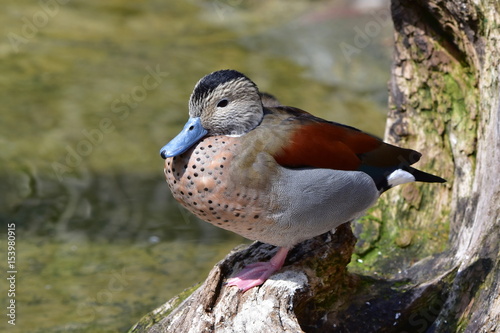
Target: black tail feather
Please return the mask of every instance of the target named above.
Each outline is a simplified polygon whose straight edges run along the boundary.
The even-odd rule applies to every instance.
[[[440,177],[421,171],[412,167],[408,166],[409,167],[404,168],[404,170],[410,173],[414,176],[416,181],[422,182],[435,183],[442,183],[446,182],[446,180]]]

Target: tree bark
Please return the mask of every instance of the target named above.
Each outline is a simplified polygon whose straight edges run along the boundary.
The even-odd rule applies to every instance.
[[[457,273],[450,286],[449,294],[432,326],[433,331],[440,332],[456,331],[489,332],[500,328],[500,257],[499,252],[500,230],[500,179],[496,176],[500,171],[500,96],[499,81],[500,59],[500,21],[499,4],[495,1],[416,1],[394,0],[392,6],[396,35],[395,52],[391,84],[390,112],[386,135],[388,141],[422,149],[427,157],[440,163],[431,166],[450,180],[451,196],[437,186],[427,200],[433,215],[420,214],[410,217],[425,229],[435,229],[434,224],[449,221],[449,239],[447,251],[434,260],[435,264],[448,261],[450,266],[456,267]],[[386,200],[399,200],[398,195],[404,196],[406,189],[392,192]]]
[[[136,332],[471,332],[494,332],[500,329],[500,152],[500,50],[500,6],[497,1],[477,0],[392,0],[392,11],[395,29],[395,51],[390,85],[390,109],[386,130],[386,140],[397,145],[411,147],[425,154],[418,167],[448,179],[447,186],[409,184],[386,193],[364,223],[356,223],[357,234],[364,234],[369,225],[375,225],[381,236],[373,237],[373,243],[359,251],[371,264],[364,272],[362,266],[355,266],[352,273],[346,268],[355,249],[355,239],[348,223],[335,231],[300,244],[291,253],[283,269],[260,287],[243,293],[224,285],[225,279],[248,263],[269,259],[275,251],[272,246],[256,243],[245,249],[231,253],[215,266],[204,283],[185,292],[143,318],[131,331]],[[374,256],[388,245],[392,246],[389,255]]]

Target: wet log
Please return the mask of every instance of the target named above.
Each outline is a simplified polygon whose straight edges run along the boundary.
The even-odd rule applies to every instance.
[[[494,332],[500,329],[500,121],[500,8],[496,2],[485,0],[392,0],[392,10],[395,32],[395,48],[390,89],[389,112],[385,138],[391,143],[411,147],[424,153],[424,158],[418,167],[449,179],[446,186],[409,184],[385,193],[378,206],[368,214],[380,227],[379,234],[361,255],[385,251],[365,272],[359,267],[350,271],[346,267],[356,249],[356,241],[349,223],[341,226],[335,231],[300,244],[290,253],[283,269],[261,286],[243,293],[224,285],[225,280],[248,263],[268,259],[276,252],[274,247],[260,243],[233,252],[215,266],[204,283],[188,290],[147,315],[132,328],[131,332],[443,332]],[[388,239],[394,250],[381,249],[383,239]],[[367,225],[357,223],[355,231]]]

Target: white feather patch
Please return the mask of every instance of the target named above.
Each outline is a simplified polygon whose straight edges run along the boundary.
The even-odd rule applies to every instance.
[[[387,179],[389,186],[393,187],[402,184],[406,183],[415,182],[415,177],[410,173],[401,169],[397,169],[388,176]]]
[[[246,133],[243,133],[239,134],[232,134],[226,135],[224,136],[231,137],[240,137],[244,135]]]

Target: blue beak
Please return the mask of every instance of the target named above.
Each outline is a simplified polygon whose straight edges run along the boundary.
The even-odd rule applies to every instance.
[[[194,118],[189,118],[183,129],[177,136],[164,146],[161,148],[160,153],[161,157],[164,159],[182,154],[204,137],[208,132],[201,124],[201,121],[199,117]]]

